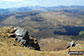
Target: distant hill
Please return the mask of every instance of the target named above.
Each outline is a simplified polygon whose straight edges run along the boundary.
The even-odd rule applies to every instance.
[[[29,6],[27,7],[14,8],[2,9],[0,9],[0,14],[8,13],[6,14],[11,13],[20,12],[31,11],[35,11],[33,10],[38,11],[54,11],[67,9],[72,10],[70,9],[75,10],[80,10],[81,7],[81,10],[84,10],[84,6],[58,6],[48,7],[36,6]]]
[[[34,6],[36,7],[30,6],[32,7],[28,7],[14,8],[4,9],[0,9],[0,26],[9,26],[11,25],[16,26],[20,26],[24,27],[30,31],[30,35],[31,34],[36,37],[41,38],[39,37],[44,38],[51,37],[55,37],[57,38],[55,34],[52,32],[59,31],[66,32],[66,30],[62,28],[60,30],[60,27],[67,26],[72,26],[70,27],[75,26],[77,27],[82,26],[83,28],[84,24],[84,6],[60,6],[54,7],[56,6],[52,7],[46,7]],[[63,39],[67,39],[69,40],[71,39],[65,38]],[[38,34],[40,35],[37,35]]]

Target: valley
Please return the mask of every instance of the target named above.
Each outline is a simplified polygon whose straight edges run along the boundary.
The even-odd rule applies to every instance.
[[[37,38],[38,41],[42,49],[42,51],[57,51],[66,49],[67,45],[68,47],[68,42],[75,41],[80,41],[76,43],[78,43],[82,42],[82,44],[84,44],[82,41],[84,40],[83,34],[82,36],[80,35],[81,31],[84,31],[84,6],[60,6],[58,7],[40,7],[36,8],[38,7],[32,7],[34,8],[30,7],[30,8],[27,7],[23,8],[25,7],[13,9],[7,9],[6,12],[4,8],[4,10],[0,10],[0,27],[5,26],[16,26],[23,27],[29,31],[29,35],[30,35]],[[56,43],[57,45],[57,46],[55,45]],[[51,41],[48,41],[49,40]],[[56,41],[58,42],[55,42]]]

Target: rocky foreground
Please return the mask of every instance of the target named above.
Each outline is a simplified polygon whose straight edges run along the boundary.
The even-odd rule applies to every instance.
[[[64,50],[56,51],[39,51],[30,49],[27,47],[23,46],[19,43],[15,41],[15,38],[10,38],[13,37],[9,34],[11,33],[8,33],[8,28],[11,28],[9,27],[1,27],[0,30],[0,56],[71,56],[67,53],[70,51],[84,51],[84,44],[81,44],[75,47],[71,47]],[[9,38],[9,36],[10,36],[10,37]],[[83,56],[84,56],[84,55],[83,54]]]

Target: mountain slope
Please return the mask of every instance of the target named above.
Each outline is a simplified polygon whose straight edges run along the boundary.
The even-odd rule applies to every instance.
[[[5,28],[1,27],[3,28],[0,28],[0,34],[1,32],[0,37],[0,56],[71,56],[67,53],[70,51],[84,51],[84,44],[80,44],[80,45],[76,47],[72,47],[69,49],[58,51],[49,51],[51,52],[45,51],[39,51],[28,49],[28,48],[17,45],[13,44],[15,43],[14,39],[8,38],[6,34],[8,33],[4,32],[4,35],[2,31],[6,31],[7,30],[5,26]],[[18,51],[17,52],[17,50],[18,50]],[[83,54],[83,56],[84,56],[84,55]]]
[[[18,20],[13,16],[11,16],[9,17],[1,23],[5,24],[10,24],[14,25],[18,24]]]

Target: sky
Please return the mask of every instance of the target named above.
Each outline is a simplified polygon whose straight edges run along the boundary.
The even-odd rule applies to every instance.
[[[83,6],[84,4],[84,0],[0,0],[0,8],[16,8],[20,7],[33,6],[43,6],[47,7],[56,6],[64,5],[65,6],[78,5]]]

